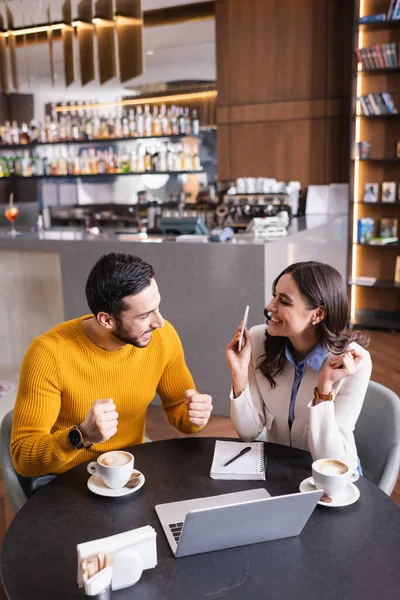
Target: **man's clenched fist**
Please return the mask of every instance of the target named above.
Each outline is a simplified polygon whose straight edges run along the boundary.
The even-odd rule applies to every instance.
[[[118,414],[116,411],[116,407],[112,399],[100,399],[95,401],[86,416],[85,420],[80,424],[79,428],[83,435],[85,443],[89,443],[96,444],[104,442],[111,438],[117,431],[118,421]]]
[[[210,417],[213,408],[211,396],[206,394],[199,394],[193,389],[185,391],[184,397],[187,408],[188,415],[190,423],[198,427],[204,427],[207,423]]]

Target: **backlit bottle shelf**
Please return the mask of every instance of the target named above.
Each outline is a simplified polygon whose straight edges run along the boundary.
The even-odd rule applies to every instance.
[[[140,137],[133,137],[103,138],[87,140],[69,140],[53,142],[47,142],[43,143],[37,142],[29,142],[25,144],[0,144],[0,151],[11,151],[19,149],[24,149],[54,146],[76,145],[91,146],[107,144],[111,145],[115,143],[130,143],[139,141],[178,141],[181,139],[199,138],[199,135],[191,134],[181,134],[177,135],[146,136]]]
[[[0,178],[0,180],[5,182],[18,180],[19,181],[23,181],[35,179],[67,179],[90,178],[109,178],[122,176],[163,175],[197,174],[204,173],[203,169],[195,171],[155,171],[115,173],[93,174],[67,175],[44,175],[24,177],[22,176],[13,176]]]

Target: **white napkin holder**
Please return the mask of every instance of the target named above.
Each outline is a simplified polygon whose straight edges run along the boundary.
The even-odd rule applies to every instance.
[[[79,544],[77,546],[77,556],[78,560],[77,579],[79,587],[83,585],[80,565],[82,560],[99,552],[104,552],[112,557],[113,568],[112,581],[112,590],[118,590],[135,584],[141,577],[143,570],[154,568],[157,564],[156,532],[150,525],[140,528],[112,536]]]

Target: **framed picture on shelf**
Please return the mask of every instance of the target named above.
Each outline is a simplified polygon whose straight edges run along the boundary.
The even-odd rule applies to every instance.
[[[363,202],[378,202],[379,184],[375,182],[368,182],[370,183],[365,183],[364,190]]]
[[[358,221],[358,231],[357,240],[359,244],[368,244],[373,237],[374,229],[374,225],[375,223],[373,218],[359,218]]]
[[[396,157],[399,158],[400,158],[400,140],[398,140],[396,146]]]
[[[396,183],[394,182],[383,182],[382,185],[382,202],[395,202],[396,196]]]
[[[380,220],[380,237],[385,238],[396,238],[398,234],[398,219],[385,218]]]

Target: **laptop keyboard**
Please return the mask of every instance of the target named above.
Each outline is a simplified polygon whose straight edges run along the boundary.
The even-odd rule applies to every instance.
[[[172,534],[176,543],[178,544],[179,540],[182,530],[183,526],[183,522],[179,522],[177,523],[173,523],[169,524],[169,527]]]

